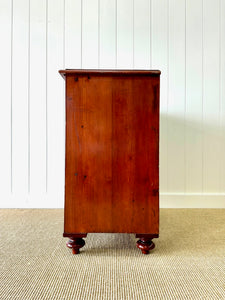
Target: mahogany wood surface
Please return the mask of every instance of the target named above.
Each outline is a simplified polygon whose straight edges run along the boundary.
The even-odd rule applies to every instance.
[[[103,70],[95,69],[68,69],[64,70],[59,70],[59,72],[64,79],[66,75],[71,75],[69,74],[76,75],[94,75],[96,76],[101,75],[108,76],[106,75],[113,76],[118,76],[116,75],[123,76],[128,76],[126,75],[133,76],[158,76],[162,73],[158,70],[114,70],[110,69],[112,70],[102,69]]]
[[[155,248],[155,244],[152,241],[152,239],[158,237],[158,234],[136,234],[136,238],[140,238],[139,239],[136,244],[138,248],[142,251],[143,254],[149,254],[149,251],[154,249]]]
[[[72,253],[75,254],[79,254],[80,252],[79,250],[85,245],[85,241],[80,237],[70,237],[70,238],[66,244],[68,248],[72,249]]]
[[[64,236],[76,238],[76,234],[95,232],[136,233],[143,237],[147,234],[157,238],[159,231],[159,87],[160,71],[102,70],[61,70],[60,73],[65,76],[66,82],[66,142]],[[148,237],[147,243],[150,248],[152,247]],[[146,242],[142,238],[142,245]]]

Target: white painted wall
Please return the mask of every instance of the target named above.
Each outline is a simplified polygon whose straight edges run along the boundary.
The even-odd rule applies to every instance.
[[[225,0],[0,0],[0,64],[1,68],[0,77],[1,86],[0,93],[0,182],[1,188],[0,207],[63,207],[64,181],[64,82],[57,70],[64,68],[102,68],[137,69],[158,69],[162,70],[161,85],[160,175],[161,207],[225,207]]]

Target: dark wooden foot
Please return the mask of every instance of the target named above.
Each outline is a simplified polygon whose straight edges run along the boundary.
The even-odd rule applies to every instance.
[[[83,237],[85,237],[88,235],[86,234],[65,234],[62,236],[66,237],[65,236],[70,238],[68,242],[66,244],[68,248],[72,249],[72,253],[75,254],[79,254],[80,251],[78,250],[81,248],[85,245],[85,241],[84,241]]]
[[[152,241],[153,238],[158,237],[158,235],[141,234],[140,234],[136,234],[136,238],[140,238],[139,239],[136,244],[138,248],[142,251],[143,254],[149,254],[149,251],[155,248],[155,244]]]

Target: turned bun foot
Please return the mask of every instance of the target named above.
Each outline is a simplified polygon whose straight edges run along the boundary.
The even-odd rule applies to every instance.
[[[149,254],[149,251],[155,248],[155,244],[152,241],[153,238],[158,237],[158,235],[150,235],[146,234],[140,235],[141,234],[136,234],[136,238],[140,238],[139,239],[136,244],[138,248],[142,251],[143,254]]]
[[[68,242],[66,243],[67,247],[72,249],[72,253],[75,254],[79,254],[80,251],[78,250],[81,248],[85,245],[85,241],[81,238],[70,238]]]
[[[65,237],[69,237],[69,239],[67,243],[66,244],[68,248],[72,249],[72,254],[78,254],[81,252],[79,251],[85,244],[85,242],[83,238],[87,236],[87,234],[75,234],[71,235],[64,233],[63,236]]]
[[[146,240],[139,239],[141,240],[138,240],[136,244],[139,249],[141,250],[143,254],[149,254],[149,251],[155,248],[155,244],[150,240],[144,241]]]

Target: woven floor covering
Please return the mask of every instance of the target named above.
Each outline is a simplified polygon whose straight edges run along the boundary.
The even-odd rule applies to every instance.
[[[15,209],[2,209],[0,213],[0,299],[83,299],[183,299],[225,299],[225,210],[215,209],[160,209],[160,238],[154,240],[156,247],[149,255],[143,255],[136,245],[136,240],[133,234],[88,234],[85,245],[79,255],[72,255],[71,250],[66,247],[67,238],[62,238],[63,226],[63,209],[29,209],[25,210]]]

